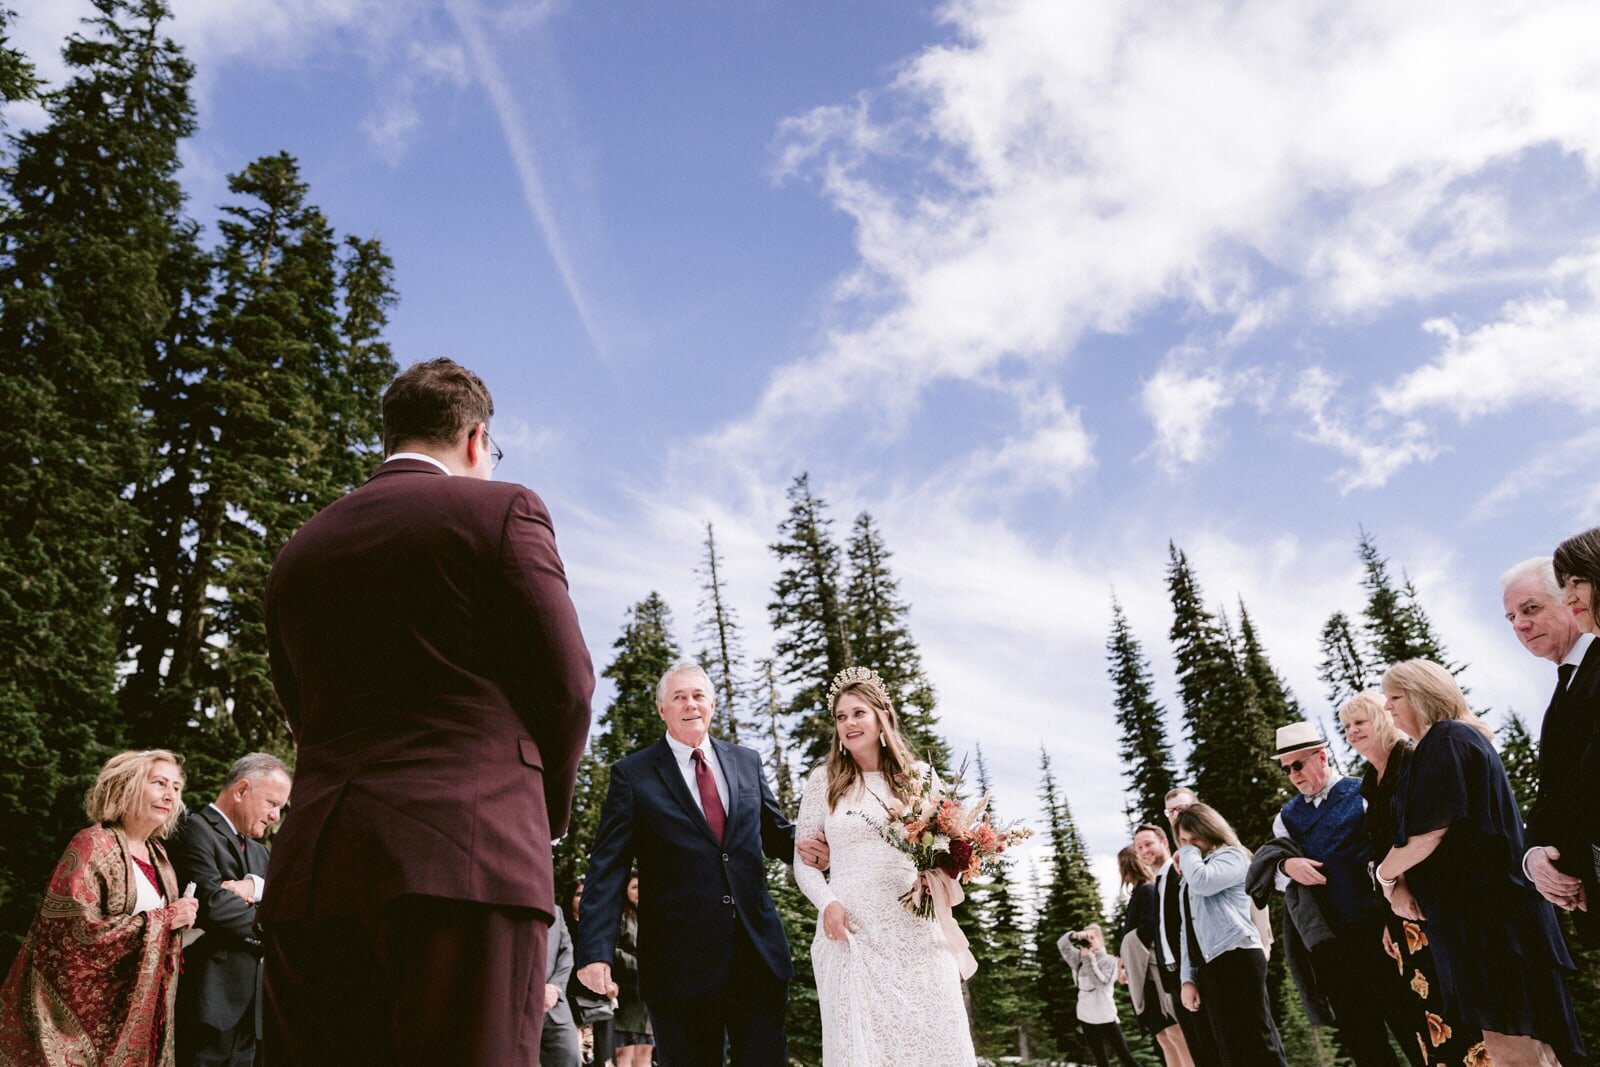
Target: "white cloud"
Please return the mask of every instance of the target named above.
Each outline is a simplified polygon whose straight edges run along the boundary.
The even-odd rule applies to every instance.
[[[1394,425],[1395,420],[1372,416],[1357,423],[1335,411],[1334,400],[1337,383],[1329,373],[1320,367],[1312,367],[1303,373],[1291,398],[1290,405],[1308,417],[1311,429],[1301,432],[1305,439],[1332,449],[1354,462],[1336,473],[1335,480],[1342,492],[1382,487],[1396,473],[1411,464],[1430,460],[1439,454],[1440,446],[1432,442],[1424,426],[1415,420]]]
[[[1151,447],[1160,466],[1172,476],[1212,456],[1225,434],[1220,418],[1227,409],[1252,396],[1261,401],[1263,384],[1259,371],[1231,372],[1219,364],[1202,365],[1203,352],[1180,348],[1169,354],[1160,367],[1141,387],[1140,402],[1156,433]]]

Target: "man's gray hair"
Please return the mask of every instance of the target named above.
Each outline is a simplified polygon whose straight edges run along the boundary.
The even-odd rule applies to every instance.
[[[1528,578],[1536,578],[1545,592],[1555,601],[1560,602],[1563,597],[1562,588],[1555,574],[1552,557],[1544,556],[1529,559],[1515,565],[1502,574],[1498,580],[1503,593],[1512,586]]]
[[[292,780],[292,773],[284,762],[276,756],[263,752],[254,752],[241,757],[231,767],[220,789],[224,791],[241,780],[258,780],[277,771]]]
[[[664,703],[667,695],[669,680],[676,675],[692,673],[700,675],[705,681],[708,693],[715,699],[714,691],[708,674],[701,664],[693,662],[682,662],[669,667],[659,680],[656,689],[656,702],[660,704]]]

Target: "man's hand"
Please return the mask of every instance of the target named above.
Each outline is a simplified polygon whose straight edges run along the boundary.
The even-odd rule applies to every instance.
[[[1307,886],[1326,885],[1327,879],[1321,872],[1322,862],[1304,857],[1292,857],[1283,863],[1283,873],[1299,884]]]
[[[544,1009],[547,1013],[552,1010],[561,997],[561,990],[558,986],[546,983],[545,987],[544,1004]]]
[[[255,884],[253,879],[247,877],[243,879],[223,881],[219,883],[220,888],[233,892],[248,904],[255,904]]]
[[[826,937],[831,940],[847,940],[851,929],[850,918],[840,902],[834,901],[827,906],[823,914],[823,926]]]
[[[824,835],[819,833],[817,837],[797,841],[797,849],[802,859],[807,865],[820,870],[828,870],[830,858],[830,850]]]
[[[610,963],[596,962],[587,965],[578,971],[579,981],[587,988],[599,995],[612,998],[618,997],[619,986],[612,980]]]
[[[1184,1007],[1191,1012],[1196,1012],[1200,1009],[1201,999],[1197,985],[1192,982],[1186,982],[1182,984],[1181,995],[1181,1001]]]
[[[1563,873],[1555,868],[1553,861],[1560,859],[1560,852],[1551,846],[1532,848],[1526,855],[1525,866],[1539,892],[1553,904],[1566,910],[1587,910],[1586,894],[1581,880]]]

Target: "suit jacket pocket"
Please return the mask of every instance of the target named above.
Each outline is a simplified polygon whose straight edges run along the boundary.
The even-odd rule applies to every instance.
[[[518,738],[518,745],[520,758],[524,764],[537,770],[542,770],[542,757],[536,742],[528,738]]]

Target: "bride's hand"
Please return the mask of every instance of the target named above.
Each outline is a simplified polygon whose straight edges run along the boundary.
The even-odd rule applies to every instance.
[[[823,914],[823,923],[824,931],[829,940],[846,941],[850,928],[849,917],[841,904],[835,901],[827,906]]]

